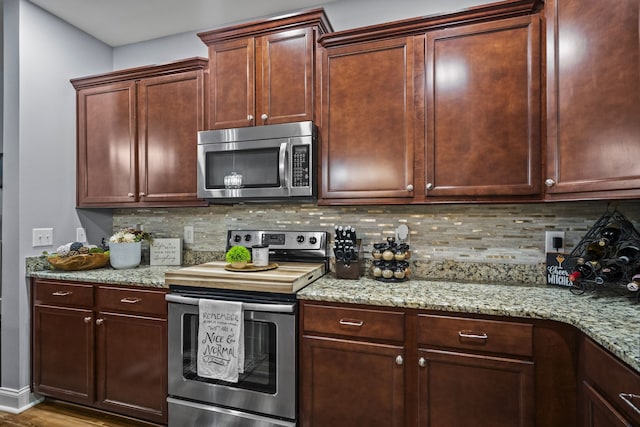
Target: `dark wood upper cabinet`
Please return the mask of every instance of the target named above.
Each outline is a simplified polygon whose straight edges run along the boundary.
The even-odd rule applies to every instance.
[[[321,184],[319,203],[334,204],[395,203],[399,204],[456,201],[488,201],[539,200],[541,196],[541,51],[539,0],[501,2],[441,16],[411,19],[323,35],[320,42],[324,48],[322,65]]]
[[[377,202],[409,203],[413,199],[414,153],[415,138],[413,128],[414,106],[414,46],[412,36],[344,46],[328,47],[324,53],[322,95],[323,99],[321,149],[322,174],[320,196],[321,202],[336,203],[370,200]]]
[[[546,197],[550,200],[637,197],[640,193],[640,49],[640,0],[628,0],[606,2],[595,0],[550,0],[545,4],[547,56],[547,156]]]
[[[164,65],[134,68],[96,76],[71,80],[77,91],[77,207],[168,206],[205,205],[196,196],[197,189],[196,178],[197,132],[204,129],[205,111],[204,98],[206,59],[196,58]]]
[[[306,12],[204,32],[197,34],[209,48],[209,69],[210,81],[208,97],[209,112],[207,129],[218,129],[314,120],[316,85],[316,42],[319,36],[332,30],[322,8]]]
[[[513,200],[523,196],[539,196],[541,186],[541,88],[540,83],[541,63],[540,18],[537,14],[450,28],[428,32],[426,36],[426,101],[425,187],[427,200],[434,198],[456,199],[509,197]]]

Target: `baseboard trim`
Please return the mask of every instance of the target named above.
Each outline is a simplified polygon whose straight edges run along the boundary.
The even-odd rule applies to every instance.
[[[31,392],[29,385],[19,390],[11,389],[3,387],[0,387],[0,411],[16,414],[20,413],[36,405],[45,399],[44,398]]]

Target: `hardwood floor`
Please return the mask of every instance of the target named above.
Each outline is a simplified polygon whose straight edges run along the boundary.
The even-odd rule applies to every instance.
[[[17,415],[4,412],[0,412],[0,426],[5,427],[148,427],[155,425],[126,418],[108,414],[57,401],[49,400],[45,401]]]

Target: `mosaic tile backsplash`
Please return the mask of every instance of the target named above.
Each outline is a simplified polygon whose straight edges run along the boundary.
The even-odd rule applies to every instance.
[[[320,206],[300,203],[276,204],[217,205],[201,208],[114,209],[113,222],[114,230],[129,226],[141,226],[158,237],[182,237],[184,226],[194,226],[194,244],[184,244],[185,264],[203,262],[210,258],[220,257],[224,252],[227,229],[318,229],[333,232],[334,225],[350,225],[356,228],[358,237],[362,239],[366,259],[371,259],[370,253],[373,243],[382,242],[389,236],[395,236],[395,229],[401,224],[406,224],[410,229],[409,243],[411,247],[413,272],[415,276],[450,280],[544,284],[544,231],[558,230],[566,232],[565,248],[569,252],[601,215],[609,209],[616,208],[639,229],[640,201],[631,200],[609,203],[603,201],[520,204],[472,204],[373,206]]]

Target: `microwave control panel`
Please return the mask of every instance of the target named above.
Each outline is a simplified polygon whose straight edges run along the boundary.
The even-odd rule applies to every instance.
[[[292,155],[293,159],[292,164],[292,187],[310,187],[310,152],[309,154],[310,146],[308,145],[294,145],[292,148]]]

